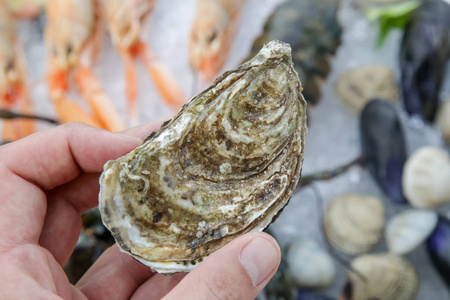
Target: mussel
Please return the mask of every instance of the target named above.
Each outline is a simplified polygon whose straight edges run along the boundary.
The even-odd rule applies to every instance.
[[[419,8],[414,12],[410,21],[405,31],[401,47],[400,61],[402,78],[401,79],[404,104],[406,111],[412,116],[417,116],[424,120],[434,121],[439,103],[439,96],[445,72],[446,64],[450,56],[450,6],[446,1],[440,0],[424,0]]]
[[[265,24],[263,32],[261,36],[255,40],[252,48],[251,55],[256,54],[265,44],[271,40],[276,39],[290,44],[293,50],[292,55],[295,69],[298,73],[304,88],[303,94],[308,103],[315,104],[320,100],[321,94],[320,88],[323,81],[328,75],[331,68],[330,57],[334,56],[337,49],[341,42],[341,37],[342,29],[338,19],[337,13],[339,8],[340,0],[289,0],[277,8]]]
[[[393,106],[385,100],[376,99],[369,102],[362,111],[360,119],[360,126],[362,151],[366,166],[379,185],[388,196],[396,203],[406,203],[402,191],[402,178],[403,168],[407,155],[404,135],[400,120]]]
[[[432,233],[428,238],[426,242],[428,252],[433,263],[436,268],[445,282],[450,286],[450,220],[446,217],[440,216],[436,227]]]

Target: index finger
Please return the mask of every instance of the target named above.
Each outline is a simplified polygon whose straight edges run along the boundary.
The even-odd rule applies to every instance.
[[[114,159],[130,151],[141,143],[141,139],[123,134],[115,134],[79,123],[73,123],[32,135],[22,140],[0,147],[0,212],[4,212],[0,220],[0,249],[3,245],[7,247],[25,243],[37,243],[47,211],[47,200],[46,195],[43,191],[49,190],[75,179],[81,172],[90,173],[99,173],[107,160]],[[96,202],[96,196],[90,198],[91,202]],[[64,199],[75,199],[70,197]]]

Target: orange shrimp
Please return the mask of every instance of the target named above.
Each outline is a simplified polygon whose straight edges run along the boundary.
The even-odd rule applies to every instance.
[[[133,124],[137,122],[137,117],[136,100],[137,96],[136,79],[136,66],[135,62],[137,58],[141,59],[154,82],[157,89],[163,98],[174,110],[178,111],[184,104],[186,100],[184,93],[175,78],[147,45],[141,40],[142,29],[144,21],[151,11],[153,7],[155,0],[104,0],[104,8],[109,31],[114,45],[121,56],[125,65],[126,89],[130,116]]]
[[[15,22],[9,10],[8,4],[6,0],[0,0],[0,108],[9,110],[14,109],[26,114],[32,114],[33,110],[32,104],[26,84],[25,66],[22,52],[17,43],[15,32]],[[3,120],[2,141],[13,141],[29,135],[35,131],[35,126],[34,121],[30,120]]]
[[[103,32],[100,17],[100,3],[95,0],[48,0],[46,8],[48,21],[46,28],[46,41],[48,52],[48,70],[49,94],[54,104],[58,116],[61,122],[79,121],[112,131],[122,130],[125,126],[118,113],[104,92],[98,79],[92,71],[92,67],[100,49]],[[91,107],[92,115],[86,112],[74,102],[68,99],[65,95],[69,87],[70,71],[73,71],[76,78],[76,82],[81,93]]]
[[[232,40],[236,30],[241,10],[247,0],[198,0],[196,17],[193,23],[189,40],[190,62],[193,69],[199,72],[203,79],[208,82],[212,82],[217,76],[226,62],[231,46]]]

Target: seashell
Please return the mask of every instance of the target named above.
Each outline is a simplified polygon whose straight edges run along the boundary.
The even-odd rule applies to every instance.
[[[405,138],[399,117],[392,105],[386,101],[378,99],[374,99],[367,104],[361,113],[360,122],[361,141],[362,151],[366,166],[379,185],[391,200],[398,203],[405,203],[406,201],[403,195],[402,188],[402,177],[403,167],[407,157]]]
[[[335,271],[333,261],[327,252],[315,241],[311,239],[300,239],[293,242],[290,246],[287,252],[286,260],[293,283],[298,287],[316,289],[325,288],[331,285],[335,277]]]
[[[358,114],[371,99],[376,98],[386,99],[390,102],[396,102],[399,97],[399,90],[392,71],[389,67],[379,64],[372,64],[350,69],[346,71],[338,78],[335,86],[336,94],[342,104]]]
[[[315,294],[308,291],[299,290],[297,293],[296,298],[296,300],[332,300],[334,299],[323,295],[321,295]]]
[[[442,131],[443,137],[445,141],[449,146],[450,144],[450,99],[441,105],[441,107],[438,112],[436,120],[436,126]]]
[[[347,283],[341,296],[341,300],[363,300],[372,299],[395,300],[413,300],[417,294],[419,283],[417,274],[413,265],[403,258],[394,254],[372,254],[368,255],[363,255],[353,260],[351,264],[352,268],[359,273],[349,272],[349,282]]]
[[[275,10],[264,25],[263,32],[254,42],[251,50],[251,54],[257,53],[265,43],[271,40],[276,39],[289,43],[292,47],[294,66],[304,87],[303,93],[308,103],[314,105],[318,103],[322,95],[321,87],[331,70],[332,66],[332,59],[341,43],[342,27],[339,21],[338,14],[341,0],[287,0],[280,4]]]
[[[420,245],[432,232],[436,226],[438,219],[436,212],[422,209],[409,209],[393,217],[387,224],[385,234],[389,251],[401,255],[409,253]]]
[[[104,224],[112,233],[121,249],[157,272],[164,273],[188,272],[211,253],[240,235],[252,231],[262,231],[277,217],[288,202],[300,178],[306,129],[306,103],[301,94],[301,84],[293,67],[289,45],[278,41],[271,41],[255,57],[235,70],[227,72],[217,79],[213,85],[185,105],[177,116],[150,135],[143,144],[128,154],[105,165],[100,181],[99,205]]]
[[[431,260],[445,282],[450,288],[450,219],[440,216],[436,227],[432,233],[428,238],[426,242],[427,249]]]
[[[366,252],[373,248],[380,240],[385,220],[384,215],[384,207],[381,201],[376,197],[353,194],[339,196],[329,204],[323,216],[323,227],[325,235],[330,244],[342,252],[350,255],[354,255]]]
[[[419,1],[420,5],[411,15],[405,27],[401,45],[399,58],[401,74],[401,80],[404,108],[410,116],[434,122],[439,104],[439,97],[446,78],[447,63],[449,58],[450,48],[450,40],[449,36],[450,20],[448,17],[450,13],[450,7],[447,0],[428,0],[426,1]]]
[[[403,176],[403,188],[405,196],[412,205],[418,207],[432,208],[444,203],[450,201],[450,159],[448,153],[444,150],[437,147],[428,146],[422,148],[417,151],[409,158],[404,167]]]

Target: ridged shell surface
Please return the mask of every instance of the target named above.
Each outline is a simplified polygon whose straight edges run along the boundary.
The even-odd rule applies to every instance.
[[[439,147],[427,146],[418,150],[409,158],[404,167],[402,184],[405,196],[412,205],[417,207],[432,208],[450,201],[450,158],[447,152]]]
[[[101,179],[100,206],[103,222],[111,231],[121,249],[159,273],[188,272],[211,253],[238,236],[251,231],[261,231],[273,221],[288,202],[300,178],[306,129],[306,103],[301,94],[301,84],[293,67],[289,45],[278,41],[271,41],[252,59],[235,70],[227,72],[217,79],[213,85],[185,105],[177,116],[154,133],[140,146],[125,156],[106,164]]]
[[[371,64],[347,70],[339,77],[336,83],[336,94],[339,100],[348,108],[359,114],[366,104],[371,100],[375,98],[385,99],[390,102],[394,102],[398,101],[399,94],[399,90],[393,74],[392,70],[386,66],[379,64]]]
[[[435,228],[438,221],[438,217],[436,212],[430,210],[418,209],[410,209],[400,213],[395,216],[387,223],[385,236],[386,236],[387,245],[390,252],[402,255],[410,252],[417,248],[421,243],[425,241]]]
[[[440,109],[439,110],[436,120],[436,124],[438,128],[442,131],[443,137],[445,141],[449,146],[450,144],[450,99],[449,99],[444,103],[442,104]]]
[[[356,300],[383,299],[384,300],[414,300],[418,290],[419,283],[417,274],[413,265],[403,258],[393,254],[372,254],[370,255],[363,255],[353,260],[351,264],[352,268],[359,273],[349,272],[349,282],[341,299]]]
[[[370,196],[354,194],[348,194],[336,198],[328,206],[323,218],[323,226],[326,238],[333,246],[342,252],[351,255],[361,254],[367,252],[375,246],[381,238],[385,221],[383,204],[378,198]]]

